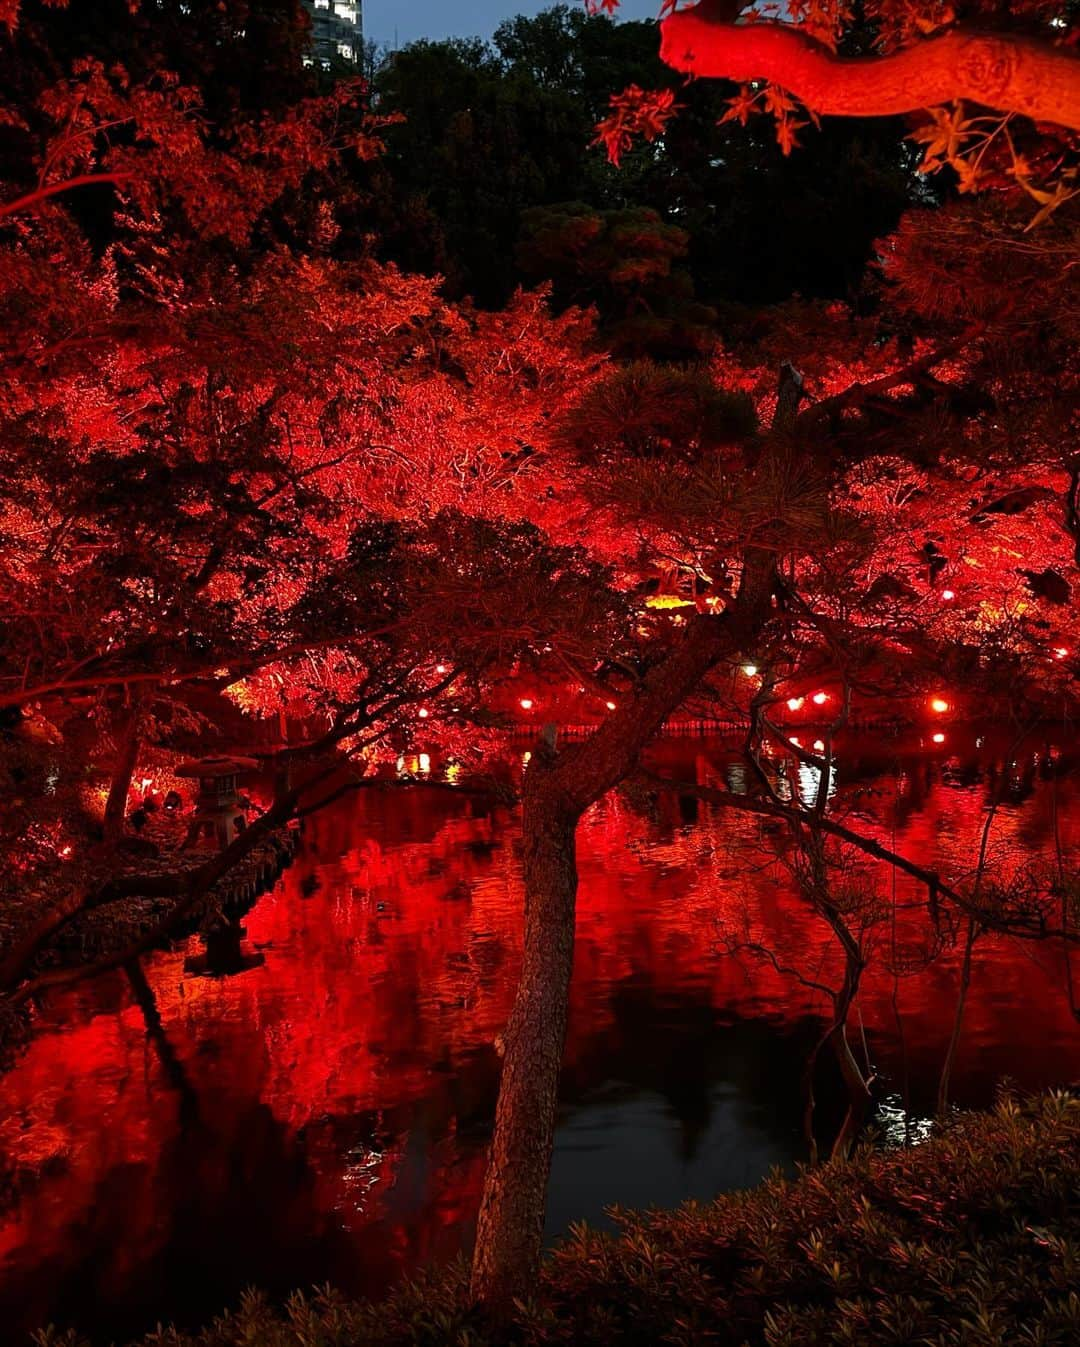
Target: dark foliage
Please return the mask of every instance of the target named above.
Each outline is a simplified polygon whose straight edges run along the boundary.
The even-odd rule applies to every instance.
[[[717,312],[696,300],[693,278],[683,263],[690,240],[686,231],[665,221],[658,211],[642,205],[604,211],[575,201],[548,207],[533,207],[522,213],[517,261],[526,281],[551,281],[553,302],[559,310],[572,305],[594,305],[606,320],[602,334],[613,352],[620,355],[688,359],[707,354],[715,343]]]
[[[617,1213],[621,1231],[614,1237],[579,1228],[547,1264],[536,1301],[520,1306],[512,1325],[492,1330],[467,1305],[461,1271],[419,1281],[382,1306],[353,1305],[330,1291],[293,1299],[282,1312],[251,1294],[239,1310],[194,1337],[165,1330],[145,1340],[144,1347],[490,1347],[502,1344],[650,1347],[654,1344],[760,1344],[775,1347],[920,1343],[943,1347],[989,1347],[993,1344],[1066,1347],[1080,1339],[1080,1100],[1053,1094],[1025,1105],[1006,1095],[991,1114],[960,1116],[928,1143],[909,1150],[862,1149],[852,1160],[803,1174],[793,1181],[776,1176],[756,1189],[667,1213]],[[79,1336],[48,1333],[39,1341],[52,1347],[80,1347]]]
[[[876,238],[890,230],[912,198],[928,195],[911,170],[917,156],[899,119],[834,123],[806,134],[802,151],[785,157],[775,143],[771,122],[719,125],[735,86],[713,81],[688,85],[659,62],[654,23],[612,23],[574,6],[557,5],[535,17],[518,17],[499,27],[492,46],[478,40],[412,44],[385,61],[375,78],[378,111],[405,116],[388,137],[389,153],[369,174],[369,210],[382,254],[408,268],[444,274],[452,295],[470,294],[485,306],[500,306],[522,279],[554,281],[557,298],[585,295],[625,328],[627,289],[620,277],[602,274],[605,248],[621,213],[654,212],[653,238],[689,237],[689,254],[674,272],[685,292],[674,296],[681,306],[775,302],[796,293],[809,297],[848,297],[857,291]],[[612,94],[629,85],[674,89],[682,110],[660,142],[635,146],[614,169],[600,148],[587,149]],[[666,356],[672,343],[671,316],[661,313],[653,327],[639,319],[621,349]],[[559,213],[589,214],[601,231],[583,257],[572,218],[553,230]],[[690,314],[673,353],[686,354],[695,346],[693,327],[712,318]],[[638,308],[647,316],[651,299],[637,286]],[[546,238],[538,241],[534,208],[539,208]]]
[[[129,5],[126,0],[69,0],[63,9],[45,0],[26,0],[13,42],[0,41],[0,68],[9,97],[19,88],[25,103],[32,86],[50,84],[67,75],[73,62],[92,57],[107,67],[119,62],[134,82],[145,80],[160,71],[171,71],[183,83],[197,86],[203,94],[209,120],[218,125],[240,114],[283,110],[313,91],[313,77],[302,61],[310,38],[310,20],[300,0],[155,0],[154,5]]]
[[[591,388],[565,416],[559,426],[559,441],[584,464],[615,466],[628,460],[663,460],[667,463],[691,462],[719,448],[743,441],[758,428],[753,400],[745,393],[725,390],[706,374],[637,360],[612,372]]]

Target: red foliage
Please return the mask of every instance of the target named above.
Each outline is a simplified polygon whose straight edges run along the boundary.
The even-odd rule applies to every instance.
[[[593,349],[591,318],[573,310],[553,319],[542,294],[521,294],[500,314],[446,302],[432,279],[404,275],[339,247],[339,215],[352,190],[338,170],[341,154],[376,154],[379,125],[348,86],[275,117],[209,127],[196,91],[164,76],[134,86],[123,73],[86,61],[22,113],[32,147],[22,178],[0,192],[0,348],[7,376],[0,392],[0,593],[10,624],[0,664],[0,709],[44,700],[57,719],[88,717],[114,731],[132,688],[147,689],[145,742],[169,745],[229,723],[218,693],[261,719],[303,715],[312,734],[340,714],[354,717],[344,745],[369,759],[446,744],[465,761],[480,757],[528,695],[532,719],[592,718],[622,703],[694,616],[724,611],[751,546],[770,549],[787,584],[747,659],[768,674],[762,684],[717,680],[701,694],[710,709],[745,715],[752,700],[780,709],[811,678],[887,700],[945,678],[977,685],[1000,706],[1069,704],[1078,660],[1069,627],[1078,540],[1076,460],[1068,447],[1075,383],[1074,233],[1063,221],[1030,241],[1014,220],[951,212],[914,216],[882,250],[888,301],[874,321],[793,304],[762,319],[754,338],[714,354],[703,383],[648,366],[619,371]],[[635,92],[618,100],[607,132],[616,151],[633,125],[660,136],[675,99]],[[770,439],[781,362],[803,370],[802,411]]]

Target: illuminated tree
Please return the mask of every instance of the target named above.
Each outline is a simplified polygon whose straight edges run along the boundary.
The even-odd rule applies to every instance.
[[[1041,39],[1024,33],[945,31],[952,22],[981,17],[979,4],[959,10],[931,4],[877,5],[868,14],[879,23],[886,54],[852,61],[833,54],[848,18],[845,8],[829,3],[796,5],[794,17],[805,25],[805,32],[777,23],[735,24],[738,11],[728,0],[701,0],[680,10],[673,3],[663,27],[662,56],[667,63],[694,75],[743,81],[767,78],[796,95],[814,114],[847,116],[890,115],[961,100],[1074,129],[1080,128],[1080,106],[1075,57],[1045,40],[1064,27],[1059,4],[1027,6],[1021,20],[1045,27]]]
[[[1070,446],[1076,391],[1076,229],[1068,215],[1068,136],[948,113],[928,123],[930,156],[975,179],[993,166],[1053,210],[1032,235],[1006,205],[915,213],[880,248],[880,291],[873,314],[795,302],[749,324],[693,371],[638,362],[619,369],[596,354],[591,321],[573,308],[552,319],[543,295],[518,294],[497,313],[446,300],[434,282],[372,261],[341,228],[357,204],[340,155],[376,155],[380,130],[350,90],[269,110],[240,102],[211,127],[199,89],[156,72],[139,81],[93,59],[4,111],[15,145],[0,202],[0,311],[6,379],[0,398],[0,581],[9,621],[0,658],[0,710],[33,708],[42,733],[61,735],[91,708],[113,739],[90,751],[113,759],[101,826],[116,839],[141,743],[186,743],[225,724],[235,708],[290,729],[286,753],[312,770],[224,853],[177,877],[115,876],[84,865],[50,818],[25,859],[64,868],[65,895],[36,920],[0,972],[23,980],[42,943],[80,908],[147,891],[176,900],[167,918],[121,959],[170,934],[263,831],[326,798],[335,768],[370,783],[380,761],[426,743],[479,764],[506,724],[492,708],[500,687],[524,668],[546,688],[538,738],[521,789],[526,902],[523,977],[504,1039],[504,1072],[472,1274],[475,1297],[498,1314],[532,1289],[540,1248],[574,938],[576,832],[585,810],[637,771],[644,746],[685,703],[743,719],[749,790],[722,803],[786,821],[800,842],[876,846],[828,816],[825,791],[807,808],[781,796],[769,753],[829,778],[834,744],[857,698],[915,713],[941,687],[1018,719],[1074,708],[1076,655],[1069,625],[1080,533],[1080,467]],[[1049,890],[996,906],[879,848],[869,853],[907,870],[972,923],[1033,935],[1049,929]],[[664,135],[678,97],[622,94],[601,134],[617,152],[632,129]],[[918,69],[955,37],[915,39],[920,12],[871,16]],[[734,121],[767,101],[789,148],[799,114],[785,93],[748,89],[729,106]],[[558,742],[567,686],[581,689],[595,731],[567,748]],[[742,34],[806,55],[806,39],[758,22],[731,28]],[[716,6],[668,18],[665,52],[685,21],[718,31]],[[1022,80],[1010,64],[996,112],[1020,113]],[[808,700],[825,710],[809,747],[793,729]],[[842,15],[816,10],[797,15],[841,38]],[[83,969],[22,981],[19,1000]],[[856,958],[835,1006],[841,1030]],[[673,233],[648,221],[670,262]],[[613,246],[603,265],[641,265]],[[1009,53],[1030,54],[1028,39],[1003,38]],[[1039,46],[1055,70],[1074,58]]]
[[[497,1308],[526,1293],[539,1252],[573,933],[574,831],[585,808],[633,771],[643,744],[684,701],[747,721],[746,764],[757,789],[724,803],[791,819],[813,844],[825,804],[805,815],[777,794],[766,758],[777,751],[828,780],[834,738],[849,720],[852,697],[922,713],[938,686],[1021,724],[1075,705],[1077,653],[1067,631],[1075,572],[1075,463],[1068,436],[1075,387],[1075,226],[1061,213],[1029,243],[1005,207],[988,239],[985,208],[913,215],[883,247],[887,305],[877,318],[855,322],[847,311],[796,305],[776,315],[754,342],[713,362],[713,395],[665,371],[621,370],[594,387],[564,422],[564,446],[583,472],[582,490],[606,525],[682,577],[639,630],[646,641],[651,622],[667,623],[661,643],[617,660],[610,717],[588,741],[536,751],[525,778],[526,944],[522,985],[505,1037],[506,1065],[472,1278],[475,1294]],[[1004,906],[953,887],[949,897],[975,928],[1006,929],[1037,937],[1053,927],[1057,900],[1051,885]],[[789,727],[822,687],[819,738],[808,746]],[[752,394],[768,433],[754,432],[738,400]],[[945,890],[923,872],[927,902]],[[846,993],[837,1011],[840,1047]]]
[[[38,718],[85,753],[40,808],[53,811],[42,853],[65,890],[4,967],[7,980],[23,974],[39,943],[81,907],[116,897],[94,843],[119,841],[133,773],[142,753],[219,735],[237,706],[258,718],[315,717],[325,730],[288,749],[326,758],[399,752],[418,723],[428,735],[458,734],[478,708],[488,671],[537,644],[587,651],[591,624],[618,620],[619,604],[592,560],[572,552],[574,504],[565,497],[546,510],[550,532],[540,536],[526,521],[555,488],[538,452],[549,418],[593,376],[600,359],[584,350],[592,325],[576,311],[550,320],[542,295],[519,296],[498,315],[446,304],[435,283],[361,260],[334,259],[336,170],[342,153],[376,154],[381,122],[366,115],[349,87],[270,116],[239,112],[224,126],[205,121],[200,93],[160,73],[139,84],[90,60],[13,112],[21,138],[0,203],[5,386],[0,399],[2,585],[6,624],[0,668],[0,704],[17,739],[21,717]],[[84,799],[88,767],[112,775],[107,799]]]

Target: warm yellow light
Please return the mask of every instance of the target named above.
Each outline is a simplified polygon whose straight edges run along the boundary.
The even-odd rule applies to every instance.
[[[944,589],[941,594],[942,599],[949,602],[955,598],[955,594],[953,590],[949,589]]]
[[[532,698],[520,698],[520,706],[525,710],[530,710],[534,704]]]
[[[936,697],[931,700],[931,709],[936,713],[942,713],[947,712],[950,708],[949,703],[941,697]]]
[[[814,694],[812,700],[817,705],[823,705],[828,699],[828,694],[824,692],[819,692]]]
[[[804,704],[805,699],[801,697],[793,697],[788,699],[787,703],[788,709],[794,712],[802,708]]]
[[[758,671],[758,667],[752,664],[743,666],[743,673],[748,677],[753,677],[757,675]]]
[[[819,739],[815,741],[813,746],[814,750],[820,753],[825,751],[825,742]]]
[[[933,735],[933,742],[936,744],[941,744],[945,742],[945,734],[940,732]]]
[[[675,609],[694,606],[692,601],[673,594],[657,594],[646,597],[645,603],[647,607],[658,610]]]
[[[616,704],[612,701],[607,701],[606,706],[608,710],[613,711],[616,709]]]
[[[429,717],[430,713],[427,708],[420,708],[418,712],[419,718],[424,719]]]

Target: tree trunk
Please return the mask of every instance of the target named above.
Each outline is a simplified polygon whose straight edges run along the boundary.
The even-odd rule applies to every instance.
[[[957,1000],[952,1028],[939,1082],[936,1106],[936,1113],[939,1118],[944,1117],[948,1108],[949,1089],[952,1070],[961,1035],[967,996],[971,982],[973,949],[977,935],[977,925],[974,917],[969,917],[963,955]]]
[[[567,1024],[568,997],[574,949],[576,888],[575,836],[578,814],[544,786],[542,782],[527,793],[524,804],[525,946],[521,980],[504,1038],[504,1059],[493,1139],[477,1233],[471,1285],[477,1298],[498,1312],[532,1292],[541,1254],[546,1192],[557,1110],[557,1090]]]
[[[848,1102],[845,1118],[830,1150],[830,1158],[846,1157],[862,1127],[872,1102],[871,1081],[864,1077],[853,1055],[847,1035],[848,1019],[860,986],[865,960],[860,942],[851,931],[831,897],[821,821],[818,815],[804,835],[798,827],[793,829],[796,842],[804,851],[808,863],[802,886],[812,906],[825,919],[844,952],[844,973],[840,988],[832,994],[833,1021],[815,1047],[804,1071],[804,1131],[809,1146],[811,1164],[817,1165],[818,1151],[813,1129],[814,1108],[813,1079],[820,1050],[829,1043],[842,1075]]]
[[[123,833],[127,801],[141,740],[139,698],[134,696],[122,730],[117,759],[113,774],[104,814],[104,839],[107,844],[115,844]]]
[[[534,1291],[539,1270],[547,1186],[556,1117],[558,1081],[566,1029],[568,992],[573,955],[576,888],[575,834],[583,811],[631,773],[644,746],[711,668],[723,658],[734,658],[757,636],[769,616],[775,558],[769,550],[753,549],[747,555],[738,596],[723,616],[698,616],[681,644],[646,675],[639,686],[590,737],[556,754],[553,744],[538,744],[524,780],[523,829],[525,885],[525,932],[522,976],[504,1038],[504,1060],[489,1164],[485,1177],[471,1277],[472,1297],[497,1319],[509,1317],[515,1301]]]
[[[832,903],[825,905],[826,918],[840,939],[845,955],[845,973],[834,1011],[835,1030],[830,1041],[844,1082],[848,1103],[844,1120],[830,1152],[830,1158],[835,1159],[847,1156],[865,1121],[873,1100],[870,1085],[855,1060],[847,1035],[848,1018],[858,992],[865,962],[861,947]]]
[[[845,1021],[833,1037],[832,1046],[844,1083],[848,1102],[844,1119],[830,1152],[830,1159],[844,1158],[848,1156],[864,1125],[873,1102],[872,1090],[854,1058],[847,1036],[845,1010]]]

